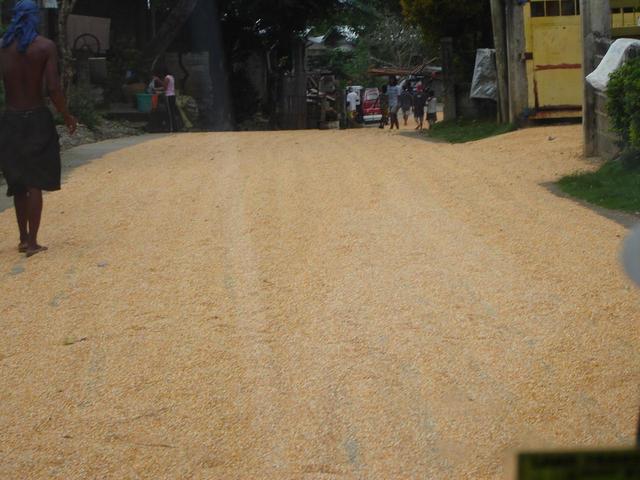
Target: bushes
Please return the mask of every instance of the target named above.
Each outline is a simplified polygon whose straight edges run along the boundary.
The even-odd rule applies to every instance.
[[[607,107],[612,125],[612,130],[619,134],[624,148],[631,148],[640,149],[640,57],[636,57],[621,67],[611,75],[607,89],[608,101]]]
[[[95,101],[89,87],[72,86],[69,96],[69,110],[78,120],[82,124],[93,130],[98,125],[100,118],[95,107]]]

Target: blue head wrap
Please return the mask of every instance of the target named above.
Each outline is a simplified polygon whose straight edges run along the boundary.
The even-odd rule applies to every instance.
[[[13,17],[12,21],[3,37],[2,48],[8,48],[14,41],[18,41],[18,51],[24,53],[37,36],[40,22],[40,13],[37,4],[31,0],[20,0],[15,6],[13,10]]]

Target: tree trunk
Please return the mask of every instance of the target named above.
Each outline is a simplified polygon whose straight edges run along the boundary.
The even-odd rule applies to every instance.
[[[142,53],[139,68],[140,72],[148,71],[155,61],[162,56],[173,42],[180,31],[192,14],[199,0],[180,0],[170,13],[168,17],[157,31],[153,39],[147,44]]]
[[[491,8],[494,44],[496,52],[496,62],[498,81],[498,89],[499,93],[498,104],[498,119],[500,123],[507,123],[509,120],[509,101],[508,78],[508,68],[505,25],[505,12],[504,5],[502,0],[491,0]]]
[[[58,36],[57,40],[60,57],[62,84],[65,97],[68,98],[74,75],[74,68],[72,52],[68,45],[67,28],[68,18],[76,4],[77,0],[60,0],[59,4],[58,19]]]
[[[210,75],[213,87],[211,94],[211,100],[206,107],[207,111],[205,115],[209,129],[217,131],[229,131],[234,129],[234,123],[233,102],[230,89],[226,56],[223,40],[219,9],[217,0],[211,0],[205,9],[209,28],[209,51]]]

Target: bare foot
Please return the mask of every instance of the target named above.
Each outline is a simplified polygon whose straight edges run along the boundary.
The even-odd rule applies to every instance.
[[[36,245],[35,247],[28,247],[25,252],[27,258],[31,257],[39,253],[44,252],[48,250],[49,249],[45,246]]]
[[[18,251],[21,253],[26,253],[28,248],[28,246],[27,242],[21,242],[18,246]]]

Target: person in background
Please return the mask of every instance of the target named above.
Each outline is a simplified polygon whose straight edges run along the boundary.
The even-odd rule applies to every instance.
[[[394,75],[390,79],[390,85],[387,92],[388,96],[389,106],[390,127],[391,131],[395,126],[399,131],[399,125],[398,116],[399,106],[400,88],[398,85],[397,79]]]
[[[46,251],[47,247],[40,245],[37,238],[43,209],[43,190],[54,191],[61,189],[61,163],[59,139],[52,113],[46,105],[44,94],[45,87],[51,102],[62,115],[70,134],[75,134],[78,121],[69,113],[63,92],[58,69],[58,52],[54,42],[39,35],[40,9],[33,0],[19,0],[13,10],[13,18],[0,42],[0,78],[4,84],[6,99],[6,111],[0,115],[0,165],[8,186],[7,196],[13,196],[20,238],[18,250],[28,257]]]
[[[427,94],[427,120],[429,124],[430,130],[437,122],[437,99],[433,90],[429,90]]]
[[[157,75],[153,74],[149,84],[147,88],[147,93],[150,94],[155,94],[163,90],[163,82]]]
[[[169,132],[176,132],[181,130],[182,126],[182,121],[177,106],[175,84],[175,77],[171,74],[166,66],[164,66],[157,68],[155,74],[161,81],[163,86],[158,90],[164,94],[168,114],[169,128]]]
[[[400,96],[400,106],[403,112],[404,126],[406,127],[408,123],[408,119],[412,108],[413,101],[413,97],[410,90],[410,85],[408,81],[407,81],[404,86],[403,90]]]
[[[350,87],[349,92],[346,97],[348,120],[348,125],[351,127],[355,126],[356,121],[358,113],[357,111],[357,107],[359,96],[353,87]]]
[[[416,130],[423,130],[424,115],[425,111],[424,111],[427,98],[426,94],[424,92],[422,84],[417,84],[416,91],[413,96],[413,105],[414,117],[417,123]]]
[[[388,122],[389,105],[388,92],[388,85],[382,85],[381,92],[378,98],[379,103],[381,111],[381,119],[379,127],[380,129],[384,129]]]

